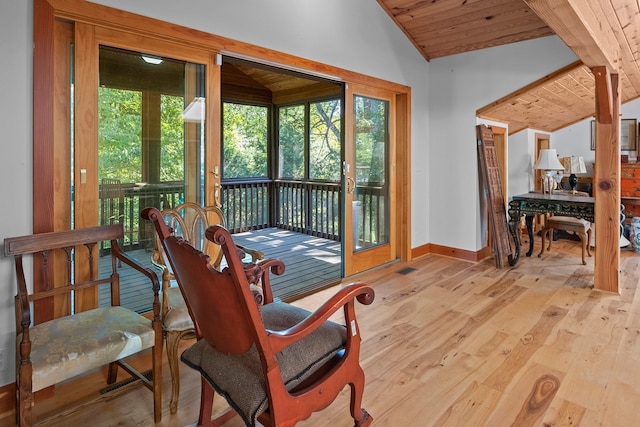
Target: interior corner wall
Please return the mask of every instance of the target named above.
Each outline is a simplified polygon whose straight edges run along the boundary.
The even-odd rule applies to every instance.
[[[481,222],[483,217],[480,210],[476,139],[475,134],[476,110],[576,60],[575,54],[556,36],[542,38],[435,59],[430,62],[429,87],[429,138],[431,142],[429,163],[431,206],[428,217],[432,243],[444,246],[478,252],[483,247]]]

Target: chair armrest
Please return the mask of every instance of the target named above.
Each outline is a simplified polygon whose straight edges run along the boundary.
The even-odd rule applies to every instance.
[[[263,303],[268,304],[274,301],[270,280],[270,273],[281,275],[285,272],[285,264],[280,259],[266,259],[256,264],[259,268],[259,279],[261,279],[261,283],[264,299]],[[256,283],[256,281],[252,282],[250,277],[247,277],[250,283]]]
[[[257,263],[259,261],[264,259],[264,254],[262,251],[256,250],[239,245],[236,244],[236,247],[241,250],[245,253],[250,255],[253,263]]]
[[[284,331],[278,331],[266,330],[272,346],[273,352],[277,353],[287,346],[307,336],[328,320],[331,316],[341,308],[344,308],[346,326],[348,331],[347,336],[347,342],[354,336],[358,334],[356,327],[354,305],[354,300],[357,299],[361,304],[368,305],[374,301],[375,294],[373,289],[369,286],[362,283],[353,283],[343,288],[300,323]]]
[[[113,256],[150,279],[154,296],[153,304],[154,320],[160,322],[160,305],[159,298],[160,286],[158,278],[155,272],[154,272],[149,268],[141,266],[139,263],[122,251],[118,244],[112,241],[112,248],[111,248]]]

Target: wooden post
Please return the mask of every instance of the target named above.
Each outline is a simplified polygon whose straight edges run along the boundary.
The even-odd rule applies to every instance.
[[[606,66],[592,68],[596,84],[596,136],[595,159],[593,186],[595,201],[595,222],[596,238],[595,271],[594,284],[595,288],[616,293],[619,291],[620,267],[620,251],[619,247],[620,229],[619,217],[620,197],[620,119],[619,115],[620,105],[618,74],[610,74]]]

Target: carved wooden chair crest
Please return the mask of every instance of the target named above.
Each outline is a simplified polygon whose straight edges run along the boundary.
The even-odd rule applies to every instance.
[[[373,419],[361,406],[365,377],[359,362],[361,337],[355,314],[355,300],[367,305],[373,303],[374,293],[372,288],[359,282],[343,288],[313,313],[282,302],[274,302],[269,287],[269,272],[282,273],[284,266],[280,260],[264,260],[257,266],[262,272],[262,283],[265,293],[264,306],[256,305],[244,269],[230,234],[222,226],[210,226],[206,232],[206,238],[221,248],[228,265],[220,271],[213,269],[207,256],[170,232],[157,208],[146,208],[141,216],[153,222],[193,320],[198,341],[181,355],[182,361],[202,374],[201,404],[198,425],[217,426],[236,413],[242,417],[246,425],[254,426],[258,420],[264,426],[291,426],[330,405],[347,383],[351,389],[350,411],[356,426],[368,426]],[[214,390],[226,399],[232,409],[216,419],[211,419]],[[344,325],[327,320],[342,308],[345,318]]]

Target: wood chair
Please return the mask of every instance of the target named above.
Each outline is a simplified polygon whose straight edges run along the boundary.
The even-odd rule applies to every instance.
[[[158,238],[156,236],[151,262],[162,270],[162,307],[161,311],[164,336],[166,340],[166,349],[172,384],[172,389],[170,403],[170,414],[176,414],[178,407],[180,387],[178,350],[180,341],[195,338],[195,329],[187,308],[178,287],[171,287],[171,282],[175,280],[170,264],[166,260],[166,256]],[[186,202],[171,209],[166,209],[161,212],[164,222],[172,229],[174,234],[182,238],[198,249],[210,256],[212,266],[219,270],[223,257],[220,246],[212,244],[205,238],[205,230],[211,225],[225,223],[222,211],[214,206],[202,207],[196,203]],[[264,258],[264,253],[245,248],[240,248],[250,254],[254,263]],[[258,293],[262,292],[257,286],[251,289]]]
[[[549,241],[547,251],[550,251],[553,238],[553,230],[561,230],[576,233],[580,239],[582,247],[582,264],[586,266],[585,251],[587,252],[589,257],[591,257],[590,244],[592,231],[591,224],[589,221],[568,216],[550,216],[546,221],[545,227],[541,232],[542,242],[541,250],[538,256],[539,258],[543,254],[545,246],[545,241],[548,237]]]
[[[373,288],[360,283],[351,284],[342,289],[313,313],[282,302],[274,302],[270,290],[269,269],[275,273],[282,272],[284,264],[277,260],[267,260],[253,266],[261,271],[265,298],[263,306],[255,305],[242,263],[237,254],[231,235],[221,226],[208,227],[206,238],[220,247],[229,265],[220,271],[213,269],[207,256],[184,241],[171,234],[157,208],[147,208],[142,213],[143,218],[152,220],[171,265],[195,326],[198,341],[182,354],[181,360],[201,373],[201,401],[198,426],[218,426],[237,412],[247,425],[254,426],[257,420],[264,426],[287,427],[330,405],[342,389],[349,383],[351,390],[350,410],[356,426],[368,426],[373,419],[361,406],[365,378],[359,360],[361,338],[355,314],[355,300],[368,305],[374,301]],[[212,420],[212,406],[215,391],[225,398],[232,409]],[[340,310],[344,313],[345,325],[335,323],[327,319]]]
[[[4,254],[15,258],[17,281],[17,293],[15,301],[17,345],[16,389],[16,421],[21,426],[32,426],[32,410],[35,392],[104,366],[108,365],[107,384],[115,384],[119,366],[137,381],[120,384],[111,392],[100,396],[92,401],[105,399],[122,392],[140,381],[153,392],[153,410],[155,423],[161,421],[162,377],[162,330],[160,316],[159,287],[158,278],[152,270],[141,266],[123,252],[117,242],[123,238],[123,228],[120,224],[8,238],[4,240]],[[135,279],[136,273],[143,275],[140,284],[148,287],[149,299],[153,299],[153,320],[120,306],[120,284],[119,261],[132,268],[134,273],[126,272],[128,280]],[[64,310],[52,320],[41,322],[42,307],[38,311],[33,307],[42,304],[53,308],[54,301],[63,306],[71,307],[73,297],[88,291],[97,291],[99,286],[110,286],[110,306],[82,310],[78,298],[71,309]],[[130,366],[124,359],[151,349],[151,378]],[[110,242],[109,272],[100,277],[98,265],[98,250],[102,241]],[[28,286],[23,264],[23,256],[31,256],[34,265],[33,284]],[[89,402],[81,402],[79,406],[84,406]]]

